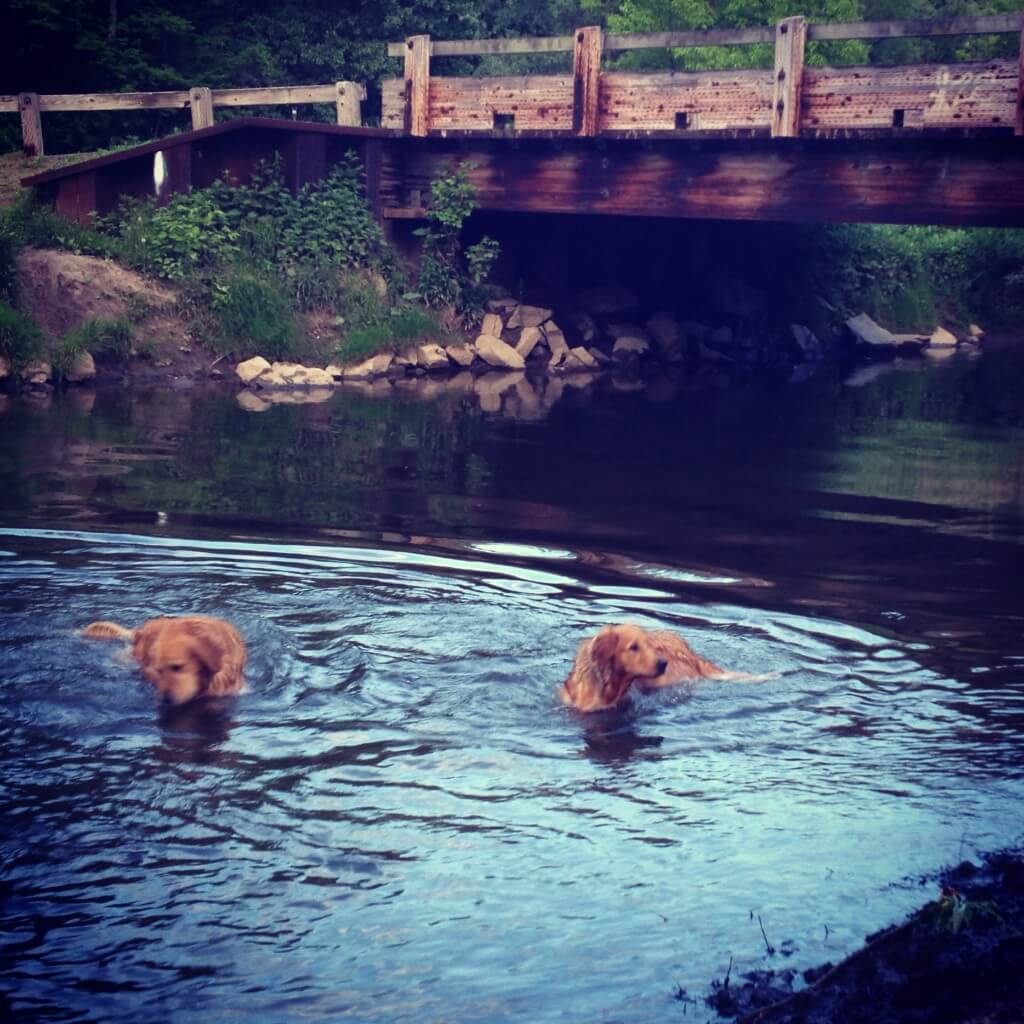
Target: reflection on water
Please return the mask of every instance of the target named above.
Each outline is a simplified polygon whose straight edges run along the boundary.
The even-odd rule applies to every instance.
[[[609,379],[565,387],[553,402],[533,383],[539,415],[524,415],[516,382],[487,398],[473,389],[334,394],[321,402],[248,411],[229,393],[86,394],[0,402],[0,901],[5,919],[0,1004],[13,1019],[197,1021],[237,1014],[260,1020],[665,1020],[678,984],[697,995],[734,960],[734,971],[833,961],[923,898],[915,878],[952,859],[1022,838],[1024,657],[1019,578],[1024,438],[1019,362],[999,354],[844,383],[827,372],[794,389],[771,385],[709,392],[682,378],[647,392],[618,390]],[[249,694],[222,704],[162,710],[117,645],[82,641],[74,631],[99,616],[133,624],[153,614],[197,611],[230,617],[250,642]],[[624,710],[581,718],[553,698],[580,641],[605,623],[627,618],[683,633],[703,655],[725,666],[780,674],[767,684],[710,684],[637,698]],[[757,915],[780,950],[767,955]]]

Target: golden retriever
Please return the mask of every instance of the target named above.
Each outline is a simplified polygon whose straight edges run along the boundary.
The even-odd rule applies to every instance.
[[[133,657],[138,661],[145,676],[154,686],[163,704],[178,705],[203,697],[223,696],[241,693],[245,688],[243,672],[247,657],[244,641],[235,628],[223,620],[204,616],[160,617],[147,621],[140,627],[129,629],[111,622],[94,622],[84,628],[83,636],[106,639],[117,638],[131,641]]]
[[[606,626],[579,647],[571,673],[557,691],[562,702],[584,712],[589,712],[613,708],[624,700],[631,686],[636,684],[643,692],[698,678],[756,681],[775,678],[774,675],[753,675],[728,671],[697,655],[683,639],[668,631],[649,632],[632,623]]]

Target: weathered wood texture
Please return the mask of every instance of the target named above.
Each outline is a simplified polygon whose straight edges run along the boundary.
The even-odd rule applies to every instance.
[[[810,131],[893,127],[966,128],[1013,127],[1019,104],[1018,61],[889,67],[803,68],[799,128]],[[772,122],[774,81],[771,71],[728,71],[688,73],[645,73],[605,72],[601,77],[598,131],[661,131],[679,128],[714,130],[768,127]],[[430,129],[437,132],[487,130],[495,128],[495,114],[513,115],[515,130],[572,130],[572,82],[569,76],[528,76],[500,78],[431,78]],[[384,82],[382,127],[403,128],[402,80]],[[895,124],[894,111],[904,111],[902,124]],[[685,113],[684,123],[676,115]]]
[[[1015,134],[1019,136],[1024,135],[1024,30],[1021,31],[1018,64],[1018,71],[1015,124]]]
[[[1008,127],[1014,124],[1018,87],[1018,62],[1008,60],[946,65],[921,65],[897,67],[805,68],[803,81],[802,126],[808,129],[912,127],[952,128]],[[896,124],[895,111],[903,111],[902,124]]]
[[[21,119],[23,139],[23,151],[26,155],[40,157],[44,155],[44,147],[39,105],[39,96],[34,93],[21,93],[18,98],[18,102]]]
[[[212,91],[207,87],[193,87],[189,93],[189,101],[191,112],[193,130],[211,127],[214,122]]]
[[[429,126],[430,74],[430,53],[429,36],[422,35],[413,37],[407,40],[404,62],[403,124],[405,132],[414,136],[426,136]]]
[[[435,77],[430,80],[429,122],[431,130],[441,132],[455,130],[492,130],[495,126],[495,115],[513,116],[516,130],[549,130],[570,131],[572,127],[572,80],[569,75],[478,78]],[[405,116],[403,80],[388,80],[382,84],[382,128],[403,130]]]
[[[808,25],[808,38],[812,40],[878,39],[884,38],[990,34],[1021,31],[1022,12],[1007,14],[890,21],[823,24]],[[747,44],[773,41],[775,31],[770,27],[752,27],[653,33],[607,34],[603,48],[608,51],[676,47]],[[431,55],[436,56],[454,56],[573,51],[574,36],[551,37],[482,39],[431,42]],[[405,42],[388,44],[388,56],[403,57]]]
[[[804,17],[791,17],[783,20],[777,25],[774,67],[774,86],[772,108],[771,135],[777,137],[796,137],[800,134],[801,97],[804,67],[804,58],[807,33],[807,25]]]
[[[605,72],[601,78],[600,129],[604,131],[661,131],[674,129],[707,130],[742,128],[768,128],[771,119],[772,77],[769,71],[641,73]]]
[[[706,140],[607,140],[599,147],[589,140],[430,139],[406,150],[382,186],[383,209],[409,212],[409,196],[429,194],[429,181],[464,160],[483,210],[752,220],[869,222],[962,225],[1024,226],[1024,151],[1011,136],[969,140],[922,138],[909,147],[904,139],[804,140],[781,146],[773,139]]]
[[[601,81],[602,32],[599,27],[587,27],[576,31],[573,58],[573,89],[572,130],[575,135],[587,137],[596,135],[599,129],[599,108]]]

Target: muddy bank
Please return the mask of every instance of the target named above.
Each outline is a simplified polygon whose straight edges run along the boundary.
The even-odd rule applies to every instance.
[[[866,946],[838,964],[825,963],[800,975],[790,970],[752,972],[740,978],[715,979],[705,1001],[723,1017],[745,1024],[1018,1024],[1024,1019],[1024,855],[1019,851],[994,853],[979,864],[964,862],[935,879],[938,896],[901,924],[867,937]]]

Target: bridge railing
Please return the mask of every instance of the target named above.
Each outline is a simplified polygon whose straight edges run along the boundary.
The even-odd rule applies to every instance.
[[[788,17],[774,26],[644,34],[606,34],[598,27],[579,28],[569,37],[436,41],[422,34],[388,46],[388,55],[404,58],[404,76],[382,82],[382,127],[401,129],[414,136],[494,130],[543,131],[588,136],[617,131],[634,132],[754,131],[792,138],[805,132],[889,128],[1009,128],[1024,136],[1024,12],[987,16],[831,24],[808,23],[804,17]],[[1019,59],[956,63],[832,68],[804,66],[805,46],[810,41],[995,34],[1015,33],[1021,36]],[[767,43],[775,46],[774,69],[648,73],[601,70],[602,55],[610,51]],[[567,74],[484,77],[431,76],[431,57],[572,52],[572,71]]]
[[[336,106],[337,125],[361,125],[361,101],[366,100],[366,87],[358,83],[340,81],[324,85],[221,89],[198,87],[174,91],[91,94],[39,94],[27,92],[14,96],[0,96],[0,113],[20,113],[25,155],[41,156],[45,153],[41,114],[58,111],[81,112],[91,111],[177,109],[190,111],[193,130],[214,125],[214,108],[332,103]]]

